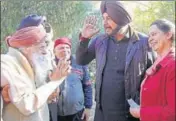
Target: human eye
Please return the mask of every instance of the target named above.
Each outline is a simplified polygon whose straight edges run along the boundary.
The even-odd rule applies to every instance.
[[[158,33],[154,32],[150,35],[155,36],[156,36],[156,34]]]

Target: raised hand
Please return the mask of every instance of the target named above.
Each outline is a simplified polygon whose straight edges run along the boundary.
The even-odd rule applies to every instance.
[[[58,64],[51,74],[50,75],[49,77],[51,81],[56,81],[61,79],[67,76],[71,71],[70,61],[65,60],[67,59],[61,59],[63,60],[59,60]]]
[[[93,15],[91,16],[87,16],[85,20],[84,19],[84,23],[83,28],[81,33],[82,37],[86,38],[90,38],[95,35],[99,32],[99,30],[96,25],[97,23],[97,18]]]

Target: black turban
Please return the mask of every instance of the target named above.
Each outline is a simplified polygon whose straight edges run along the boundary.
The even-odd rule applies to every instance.
[[[101,4],[101,12],[102,14],[106,12],[112,19],[117,25],[124,26],[131,22],[131,17],[122,4],[118,1],[102,1]]]

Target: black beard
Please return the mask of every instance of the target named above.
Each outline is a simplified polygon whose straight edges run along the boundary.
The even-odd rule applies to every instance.
[[[109,36],[115,36],[119,31],[122,27],[123,26],[117,26],[112,32]]]
[[[120,30],[124,27],[126,26],[117,26],[112,32],[112,33],[107,36],[114,37],[118,34],[123,34],[125,36],[128,31],[129,27],[125,30],[125,33],[120,33]]]

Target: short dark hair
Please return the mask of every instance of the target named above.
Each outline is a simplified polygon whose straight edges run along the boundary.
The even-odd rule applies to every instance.
[[[173,32],[172,33],[171,41],[174,42],[175,38],[175,24],[174,24],[168,20],[164,19],[160,19],[155,21],[149,26],[156,25],[158,28],[159,29],[163,32],[165,33],[169,32]]]

